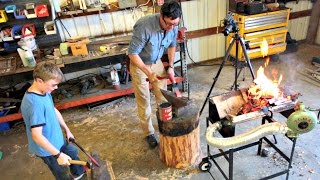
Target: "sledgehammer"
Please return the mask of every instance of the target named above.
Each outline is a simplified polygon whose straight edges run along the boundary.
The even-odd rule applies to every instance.
[[[94,164],[98,167],[100,167],[99,163],[89,154],[76,142],[75,143],[75,139],[73,138],[69,138],[69,141],[73,143],[80,148],[80,150],[84,152],[84,154],[88,155],[87,156],[92,162]]]
[[[88,162],[77,160],[69,160],[70,164],[77,165],[81,165],[86,166],[89,170],[92,166],[92,164]]]

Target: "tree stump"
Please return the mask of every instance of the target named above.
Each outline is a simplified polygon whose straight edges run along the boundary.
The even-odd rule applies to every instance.
[[[187,106],[183,107],[183,108],[179,113],[179,117],[173,117],[173,119],[169,121],[162,121],[158,118],[159,129],[160,133],[160,146],[159,144],[160,152],[160,159],[169,167],[180,168],[184,168],[189,166],[195,163],[198,159],[200,155],[200,149],[199,126],[199,111],[197,106],[193,103],[189,102]]]

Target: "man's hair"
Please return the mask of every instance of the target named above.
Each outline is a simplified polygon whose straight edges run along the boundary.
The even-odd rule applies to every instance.
[[[59,67],[55,64],[54,64],[50,62],[45,61],[38,63],[35,68],[33,72],[33,77],[34,79],[39,78],[43,80],[43,81],[47,81],[51,79],[56,79],[61,81],[63,78],[64,77],[62,72]]]
[[[161,8],[161,11],[160,11],[163,16],[166,17],[171,18],[169,19],[173,20],[177,18],[180,18],[182,14],[181,8],[178,2],[174,1],[169,1],[165,3],[164,3]]]

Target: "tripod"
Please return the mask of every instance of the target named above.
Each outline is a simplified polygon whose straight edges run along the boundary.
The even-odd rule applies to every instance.
[[[245,63],[249,68],[253,79],[254,81],[255,77],[252,66],[250,60],[250,59],[247,53],[245,43],[243,38],[239,35],[238,31],[236,31],[232,40],[227,50],[222,63],[221,64],[219,69],[215,77],[211,87],[205,100],[200,111],[199,117],[202,113],[205,106],[214,87],[225,64],[230,55],[231,48],[233,47],[234,43],[236,43],[236,50],[235,65],[234,63],[235,69],[235,78],[234,83],[231,89],[237,90],[238,88],[237,80],[242,70],[242,66],[239,71],[238,73],[238,67],[239,51],[238,53],[239,48],[239,44],[241,45],[245,58]]]

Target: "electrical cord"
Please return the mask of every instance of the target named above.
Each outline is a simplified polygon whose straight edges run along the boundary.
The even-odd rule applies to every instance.
[[[188,42],[186,39],[185,43],[186,41],[185,45],[186,43],[186,51],[189,58],[191,60],[195,66],[214,66],[218,65],[217,66],[222,65],[219,63],[207,64],[203,64],[195,62],[191,56],[189,50],[188,46]],[[182,25],[183,27],[185,26],[183,12],[181,14]],[[181,6],[182,8],[181,0],[179,0],[180,8]],[[181,12],[182,10],[182,9],[181,7]]]
[[[55,23],[57,19],[59,20],[61,24],[68,34],[71,39],[71,36],[68,30],[62,22],[61,18],[59,16],[55,18],[54,21]]]

